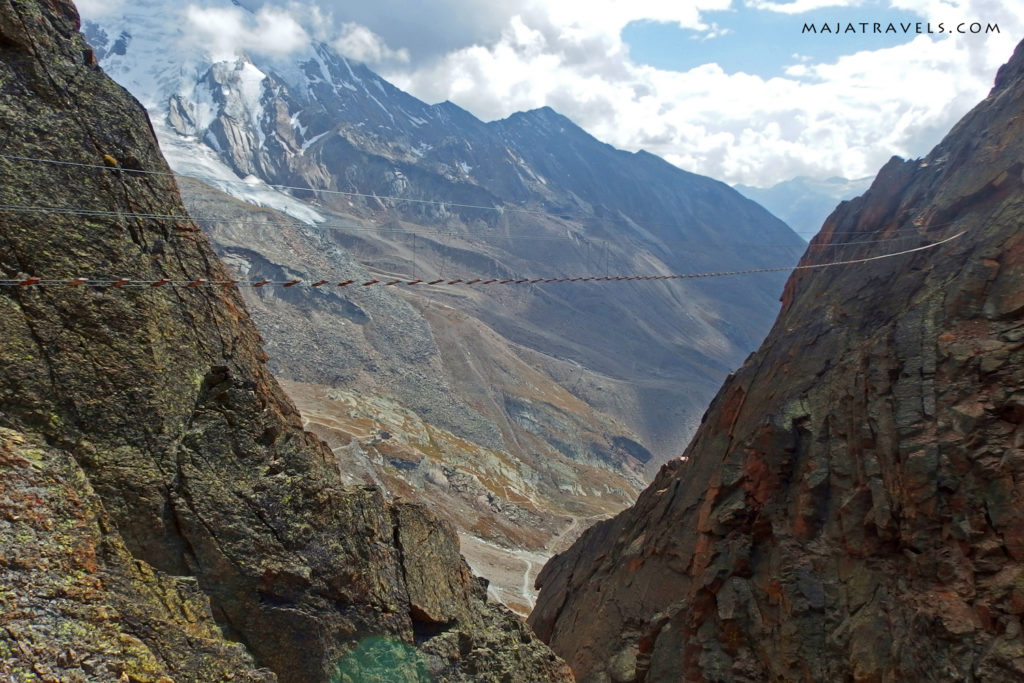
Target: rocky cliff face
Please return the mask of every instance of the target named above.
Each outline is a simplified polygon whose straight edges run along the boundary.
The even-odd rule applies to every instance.
[[[373,680],[377,677],[538,680],[568,678],[563,665],[508,611],[485,604],[483,589],[460,558],[453,529],[419,506],[387,503],[376,487],[343,487],[337,459],[321,441],[302,430],[299,415],[267,370],[259,336],[236,292],[220,287],[34,287],[2,287],[0,299],[0,674],[18,680]],[[130,173],[134,169],[167,172],[142,107],[103,74],[78,30],[78,15],[68,0],[0,2],[0,123],[3,220],[0,226],[2,278],[223,279],[226,273],[195,224],[137,217],[184,214],[175,183],[167,176]],[[57,159],[106,169],[28,163],[10,156]],[[89,217],[37,208],[91,210]]]
[[[930,250],[858,265],[797,272],[786,285],[782,312],[766,343],[724,385],[683,459],[667,464],[632,509],[589,530],[572,549],[550,562],[540,576],[541,595],[531,623],[583,680],[646,681],[693,680],[1019,680],[1024,674],[1024,508],[1024,230],[1024,46],[1000,72],[990,95],[925,159],[887,163],[865,197],[839,205],[803,258],[806,264],[822,261],[824,248],[834,241],[859,241],[862,258],[893,251],[889,238],[916,235],[923,245],[963,232],[962,237]]]

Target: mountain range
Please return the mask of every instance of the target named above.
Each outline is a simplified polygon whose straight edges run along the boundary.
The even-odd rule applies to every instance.
[[[238,279],[508,280],[595,276],[663,275],[786,267],[795,263],[803,244],[782,222],[720,182],[683,171],[648,153],[616,151],[548,107],[485,123],[450,102],[427,105],[318,42],[286,58],[240,55],[218,61],[190,39],[176,3],[143,0],[83,29],[101,65],[145,104],[172,168],[203,180],[181,182],[186,204]],[[314,430],[332,443],[351,480],[377,484],[448,509],[459,524],[467,554],[476,568],[499,547],[511,551],[485,571],[509,574],[493,586],[525,612],[532,600],[532,576],[549,553],[591,520],[612,514],[631,502],[648,478],[686,442],[717,385],[759,343],[777,309],[784,272],[716,278],[623,283],[577,283],[372,290],[243,289],[246,304],[265,337],[271,364]]]

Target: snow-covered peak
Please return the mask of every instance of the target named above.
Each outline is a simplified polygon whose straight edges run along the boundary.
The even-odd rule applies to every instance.
[[[201,130],[211,123],[207,109],[211,99],[217,101],[216,93],[202,91],[216,88],[215,84],[240,88],[234,99],[247,111],[224,112],[239,120],[246,118],[259,127],[252,117],[261,113],[258,101],[264,97],[264,78],[269,74],[286,87],[293,99],[307,104],[316,99],[324,109],[352,108],[349,103],[360,100],[365,111],[367,126],[415,129],[434,117],[431,108],[388,83],[363,65],[344,58],[326,44],[308,39],[295,41],[286,52],[253,45],[252,38],[217,37],[221,20],[228,35],[249,21],[251,30],[258,32],[263,11],[250,0],[205,0],[201,7],[173,0],[134,0],[117,14],[106,14],[93,20],[85,16],[84,30],[105,70],[134,94],[155,117],[165,117],[176,101],[188,102],[195,110],[195,125]],[[254,14],[250,19],[239,20],[238,12]]]
[[[206,165],[208,173],[230,168],[234,175],[221,178],[226,189],[239,198],[252,197],[243,180],[253,175],[269,183],[330,189],[349,189],[358,177],[358,189],[391,192],[389,178],[364,178],[362,170],[349,168],[352,148],[398,162],[427,164],[431,172],[454,181],[468,182],[484,164],[491,132],[485,124],[453,104],[429,105],[400,90],[362,64],[343,57],[329,44],[312,40],[313,30],[297,29],[303,37],[283,51],[256,44],[250,36],[236,37],[229,28],[247,27],[258,33],[269,11],[252,0],[197,0],[196,4],[170,0],[135,0],[118,13],[86,20],[85,31],[104,69],[138,98],[149,111],[164,148],[176,150],[169,158],[173,168],[184,173],[185,148],[193,147],[195,158],[219,158],[221,166]],[[228,36],[215,35],[214,28],[224,28]]]
[[[315,220],[308,210],[296,208],[301,204],[265,186],[259,187],[244,180],[260,171],[260,150],[265,147],[268,124],[265,103],[269,98],[267,74],[250,56],[240,52],[222,60],[223,50],[203,43],[196,25],[197,15],[184,3],[161,0],[134,0],[123,5],[119,14],[108,14],[93,20],[85,15],[82,29],[105,70],[146,106],[166,155],[175,171],[193,174],[200,170],[206,178],[240,199],[283,209],[303,220]],[[256,12],[254,3],[243,0],[207,0],[203,5],[206,11]],[[310,59],[314,54],[311,44],[294,56],[298,59]],[[198,167],[194,160],[204,160]]]
[[[93,17],[83,16],[83,30],[105,70],[149,108],[165,103],[167,98],[175,94],[185,94],[213,63],[221,61],[231,62],[239,58],[259,58],[260,45],[254,41],[260,27],[253,25],[254,36],[244,37],[235,36],[245,24],[231,21],[234,14],[254,14],[254,3],[243,0],[205,0],[201,6],[169,0],[134,0],[124,4],[120,12]],[[288,63],[307,58],[313,53],[312,44],[298,36],[293,39],[282,58]],[[268,45],[263,51],[276,54]]]
[[[200,128],[205,129],[212,125],[214,115],[224,114],[238,121],[246,123],[259,133],[264,112],[263,104],[267,75],[246,58],[240,58],[232,62],[224,61],[213,64],[202,81],[195,86],[196,98],[202,98],[212,109],[204,118],[196,121]]]

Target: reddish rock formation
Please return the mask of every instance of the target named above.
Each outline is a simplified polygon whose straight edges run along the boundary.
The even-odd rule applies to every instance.
[[[589,530],[569,551],[551,561],[537,580],[543,590],[530,621],[583,681],[901,680],[1021,680],[1024,674],[1024,229],[1024,49],[1023,45],[999,72],[992,92],[923,161],[890,160],[865,196],[839,206],[808,250],[802,263],[880,255],[965,234],[934,249],[857,265],[796,272],[786,288],[783,310],[766,342],[723,386],[683,459],[666,465],[632,509]],[[833,242],[859,242],[862,246],[822,249]]]
[[[22,681],[310,681],[450,679],[566,680],[565,666],[508,611],[485,603],[484,590],[461,560],[453,530],[420,506],[386,504],[379,489],[343,487],[332,451],[301,427],[299,415],[265,367],[260,340],[236,292],[222,287],[37,287],[0,287],[0,679]],[[206,239],[186,217],[176,224],[145,217],[185,214],[142,107],[96,68],[70,0],[0,0],[0,203],[0,278],[227,280]],[[57,159],[79,165],[43,164],[13,157]]]

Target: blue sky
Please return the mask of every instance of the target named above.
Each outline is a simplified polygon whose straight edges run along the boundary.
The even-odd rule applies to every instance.
[[[916,34],[875,34],[843,33],[839,35],[802,33],[804,23],[837,25],[864,22],[918,23],[928,19],[908,11],[887,9],[876,4],[872,6],[823,8],[793,15],[739,5],[727,11],[712,11],[705,13],[705,20],[727,30],[723,34],[708,36],[706,31],[682,27],[676,23],[643,20],[630,22],[620,33],[634,61],[661,69],[683,72],[707,63],[716,63],[728,72],[743,72],[767,78],[784,76],[784,67],[804,61],[826,62],[864,50],[875,50],[909,43]]]

